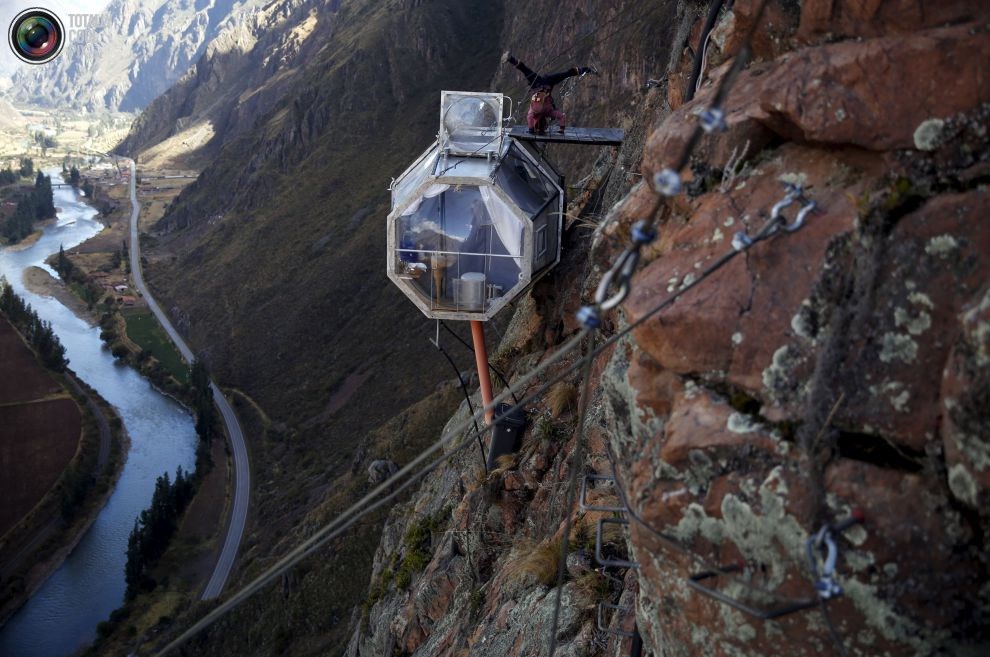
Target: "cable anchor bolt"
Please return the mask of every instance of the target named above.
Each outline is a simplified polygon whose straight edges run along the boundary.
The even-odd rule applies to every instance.
[[[725,119],[725,115],[723,111],[716,107],[711,107],[705,109],[699,113],[699,124],[704,132],[710,134],[714,132],[722,132],[728,129]]]
[[[677,172],[669,168],[665,168],[655,174],[653,180],[656,189],[662,196],[672,197],[678,195],[682,190],[682,184],[680,176]]]
[[[733,237],[731,244],[734,250],[738,252],[749,248],[753,243],[753,239],[748,234],[743,231],[737,231]]]
[[[813,536],[807,540],[807,554],[809,561],[809,567],[815,579],[815,588],[820,599],[829,600],[843,595],[843,589],[835,580],[835,568],[838,556],[838,547],[835,540],[835,535],[844,531],[853,525],[862,523],[864,519],[862,512],[855,509],[850,517],[836,525],[826,524]],[[819,559],[818,555],[823,549],[825,553],[821,571],[819,574]]]
[[[635,245],[644,245],[649,244],[656,240],[658,234],[656,229],[645,220],[639,220],[633,226],[631,232],[632,240]]]
[[[601,325],[601,319],[597,309],[593,306],[584,306],[576,313],[576,317],[581,324],[586,328],[590,330],[598,329]]]

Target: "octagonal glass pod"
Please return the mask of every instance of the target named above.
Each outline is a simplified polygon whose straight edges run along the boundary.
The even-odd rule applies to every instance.
[[[455,156],[439,142],[431,146],[392,185],[392,208],[388,218],[388,275],[429,318],[487,320],[559,260],[564,194],[557,175],[540,157],[512,138],[503,135],[501,151],[490,156]]]

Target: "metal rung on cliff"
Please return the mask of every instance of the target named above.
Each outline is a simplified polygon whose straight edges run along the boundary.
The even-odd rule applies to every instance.
[[[610,559],[603,556],[602,550],[604,545],[603,534],[603,526],[606,524],[629,525],[629,520],[622,518],[616,518],[602,517],[598,519],[596,534],[595,559],[602,567],[628,568],[639,569],[639,563],[623,559]]]
[[[611,629],[605,621],[604,614],[607,609],[615,610],[620,616],[634,612],[634,608],[615,604],[606,601],[602,601],[598,603],[596,618],[597,630],[618,636],[631,638],[635,636],[637,632],[621,630],[621,627],[617,629]]]
[[[615,477],[611,475],[591,474],[586,474],[583,479],[581,489],[579,500],[579,506],[582,511],[615,512],[626,513],[628,510],[625,505],[619,506],[610,506],[594,505],[588,502],[587,497],[589,481],[607,481],[616,486]]]
[[[563,133],[556,126],[545,134],[536,134],[529,132],[527,126],[513,126],[509,132],[511,137],[524,141],[575,144],[620,146],[624,139],[624,130],[613,128],[593,128],[569,127]]]

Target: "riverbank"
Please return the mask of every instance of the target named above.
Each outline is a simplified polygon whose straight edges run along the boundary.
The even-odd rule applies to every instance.
[[[40,239],[43,233],[43,229],[36,229],[29,235],[20,240],[15,244],[4,245],[4,247],[14,251],[23,250],[29,248]],[[44,226],[45,223],[51,224],[55,221],[53,219],[46,222],[36,222],[35,226]]]
[[[91,326],[97,325],[97,319],[82,300],[67,287],[63,281],[54,277],[47,271],[39,267],[30,267],[24,271],[23,282],[25,288],[31,292],[40,296],[52,297],[71,311],[76,316]]]

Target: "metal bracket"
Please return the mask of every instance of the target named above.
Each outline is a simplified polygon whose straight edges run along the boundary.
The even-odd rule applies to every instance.
[[[794,232],[800,229],[803,225],[808,215],[817,208],[816,202],[805,197],[803,188],[799,185],[789,183],[785,183],[785,187],[787,192],[784,198],[772,207],[771,218],[779,223],[780,227],[789,232]],[[792,224],[786,224],[786,219],[782,217],[782,210],[795,202],[799,203],[801,207]]]
[[[616,610],[620,614],[629,612],[633,610],[631,607],[626,607],[604,601],[598,603],[596,618],[597,629],[606,633],[624,637],[634,637],[636,632],[629,632],[619,629],[611,629],[604,623],[604,613],[605,609],[611,609]]]
[[[582,511],[618,512],[625,513],[628,507],[623,506],[596,506],[592,505],[587,502],[587,485],[589,481],[610,481],[614,484],[617,484],[613,475],[591,474],[586,474],[582,481],[581,491],[579,501],[579,506]]]
[[[630,520],[619,518],[611,518],[603,517],[598,520],[596,532],[596,538],[595,557],[597,562],[602,566],[608,567],[629,568],[639,568],[639,564],[635,562],[621,559],[607,559],[603,556],[601,551],[603,544],[603,525],[607,523],[614,524],[628,525]]]
[[[690,576],[687,583],[690,587],[703,594],[757,618],[767,620],[787,615],[819,605],[821,600],[828,600],[842,595],[842,589],[834,580],[834,574],[838,553],[838,549],[833,536],[856,524],[864,522],[864,517],[861,511],[855,509],[850,517],[833,525],[827,524],[806,542],[806,546],[810,569],[814,578],[817,597],[792,600],[783,606],[770,609],[760,609],[728,596],[712,587],[705,586],[702,582],[722,575],[742,571],[742,566],[737,564],[720,567],[716,570],[703,572]],[[823,569],[819,575],[815,550],[823,546],[827,549]],[[771,592],[762,592],[766,595],[773,597]]]
[[[608,567],[601,567],[595,570],[600,573],[604,577],[614,584],[620,589],[624,588],[624,580],[608,572]]]

